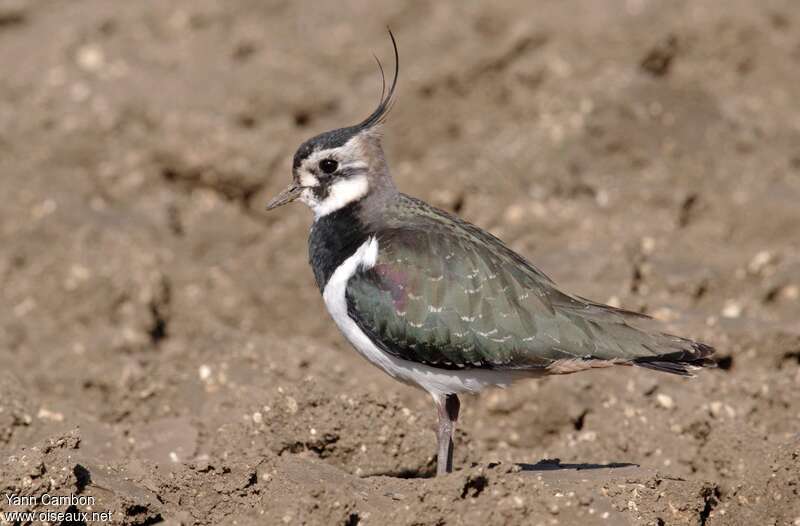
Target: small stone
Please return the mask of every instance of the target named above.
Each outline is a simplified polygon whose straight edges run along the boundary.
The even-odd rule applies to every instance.
[[[44,420],[48,420],[57,422],[61,422],[64,420],[64,416],[62,413],[56,412],[51,411],[45,408],[40,408],[37,414],[37,418]]]
[[[79,285],[79,284],[88,280],[91,274],[88,268],[84,266],[75,264],[71,266],[67,279],[65,281],[65,288],[68,290],[75,290]]]
[[[293,397],[287,396],[286,399],[286,406],[287,410],[290,414],[294,414],[298,412],[299,407],[297,402]]]
[[[731,319],[739,318],[741,316],[743,309],[740,304],[733,300],[728,300],[725,305],[721,313],[723,317]]]
[[[656,397],[658,404],[662,407],[666,409],[671,409],[675,406],[673,399],[668,395],[662,393],[658,393]]]
[[[252,419],[254,423],[260,423],[263,421],[263,417],[261,413],[259,412],[254,412],[252,416]]]
[[[784,288],[782,292],[783,295],[786,299],[794,301],[800,298],[800,287],[793,285],[789,285]]]
[[[595,198],[596,202],[599,207],[604,208],[608,207],[610,200],[610,196],[608,191],[604,190],[599,190],[596,194]]]
[[[199,376],[201,380],[206,381],[210,378],[212,371],[210,367],[210,366],[204,364],[199,367],[198,372]]]
[[[508,207],[504,215],[504,219],[506,223],[514,224],[518,224],[522,222],[525,217],[525,207],[519,204],[515,204]]]
[[[660,307],[653,312],[652,315],[655,319],[663,322],[667,322],[674,321],[678,316],[674,310],[667,307]]]
[[[105,62],[105,58],[102,49],[94,45],[85,45],[78,50],[76,59],[79,66],[86,71],[91,72],[99,71],[103,66]]]
[[[773,255],[768,251],[764,250],[757,253],[750,262],[748,266],[748,270],[753,274],[760,274],[769,264],[773,262]]]

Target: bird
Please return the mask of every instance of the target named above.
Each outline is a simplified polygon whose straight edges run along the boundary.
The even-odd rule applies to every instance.
[[[488,387],[506,387],[518,380],[571,373],[614,366],[634,366],[690,377],[697,368],[714,366],[713,346],[649,328],[645,314],[599,303],[562,291],[551,278],[492,234],[464,220],[399,191],[392,178],[382,144],[382,125],[394,103],[399,74],[399,52],[394,34],[389,30],[394,56],[394,77],[387,93],[382,63],[376,57],[383,84],[379,104],[367,118],[355,125],[324,132],[305,141],[293,156],[291,184],[267,204],[268,211],[299,199],[314,213],[309,236],[309,262],[326,308],[342,335],[363,357],[396,380],[428,391],[437,410],[437,476],[453,472],[453,436],[460,409],[459,394],[477,393]]]

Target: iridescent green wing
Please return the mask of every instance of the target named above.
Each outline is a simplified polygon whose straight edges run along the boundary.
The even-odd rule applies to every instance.
[[[400,358],[441,368],[496,368],[533,369],[547,367],[560,360],[599,360],[626,361],[670,351],[672,340],[665,340],[666,335],[643,332],[627,323],[638,315],[564,294],[558,290],[550,279],[490,234],[419,201],[405,198],[384,214],[384,227],[378,231],[378,257],[375,267],[358,273],[349,281],[346,292],[349,314],[363,330],[381,344],[384,350]]]
[[[347,293],[349,313],[363,330],[381,342],[387,352],[404,359],[445,368],[509,366],[514,363],[545,367],[549,362],[546,358],[518,352],[529,345],[523,340],[537,332],[536,311],[549,312],[547,297],[521,299],[526,292],[513,277],[497,266],[490,253],[479,251],[455,238],[427,231],[389,230],[378,236],[379,255],[375,267],[353,277],[348,284]],[[525,308],[520,303],[527,305],[539,304],[537,308]]]

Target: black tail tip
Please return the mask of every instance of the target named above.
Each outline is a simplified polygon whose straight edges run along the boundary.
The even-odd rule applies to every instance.
[[[688,349],[681,351],[652,356],[642,357],[637,358],[632,361],[634,365],[662,372],[689,377],[694,376],[693,371],[702,368],[713,368],[717,367],[717,362],[711,356],[716,352],[713,347],[703,343],[691,341]]]

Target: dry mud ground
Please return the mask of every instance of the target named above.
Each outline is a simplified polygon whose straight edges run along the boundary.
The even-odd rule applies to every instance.
[[[794,1],[610,1],[384,2],[0,0],[0,482],[0,511],[91,511],[85,506],[9,505],[6,495],[74,494],[94,497],[93,511],[110,511],[116,524],[682,524],[703,525],[800,524],[800,16]],[[403,61],[399,100],[386,129],[388,155],[400,187],[495,232],[572,292],[650,313],[675,331],[718,346],[722,366],[691,381],[628,368],[527,382],[465,400],[457,443],[457,473],[434,480],[434,412],[426,395],[391,381],[349,350],[328,319],[305,259],[310,214],[300,204],[266,215],[263,204],[289,180],[291,154],[304,137],[362,119],[377,101],[379,84],[371,51],[392,63],[386,25],[398,36]]]

